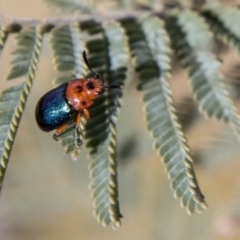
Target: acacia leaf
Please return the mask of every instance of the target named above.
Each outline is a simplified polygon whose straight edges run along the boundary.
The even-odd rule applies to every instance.
[[[23,29],[17,36],[17,48],[23,48],[27,51],[23,52],[20,52],[14,57],[19,58],[26,58],[26,54],[28,57],[28,65],[24,75],[25,77],[25,81],[13,87],[7,89],[0,94],[0,127],[1,131],[0,144],[0,185],[2,188],[2,183],[10,156],[14,141],[21,118],[22,114],[24,110],[28,95],[29,95],[33,81],[34,80],[39,58],[42,41],[42,31],[40,27],[33,28]],[[14,77],[13,74],[16,63],[13,63],[13,67],[12,67],[8,76],[12,75],[11,79]],[[24,44],[24,40],[29,36],[31,36],[31,42],[27,45]]]
[[[6,28],[1,26],[0,29],[0,55],[2,51],[5,43],[7,39],[8,36],[8,32]]]
[[[229,95],[223,83],[224,79],[220,71],[220,63],[211,51],[212,35],[207,25],[199,15],[189,10],[185,10],[178,13],[177,17],[173,17],[168,20],[168,29],[172,38],[177,35],[180,36],[172,41],[172,45],[177,55],[183,66],[187,68],[190,77],[192,90],[194,98],[198,105],[200,112],[204,113],[206,117],[214,117],[219,120],[221,120],[230,125],[235,133],[238,139],[240,139],[240,117],[233,103],[229,97]]]
[[[92,191],[92,195],[94,204],[94,214],[99,222],[105,225],[112,223],[113,228],[118,228],[121,224],[120,219],[122,216],[119,209],[117,173],[116,146],[117,148],[116,134],[117,130],[116,129],[117,118],[120,106],[120,99],[122,95],[121,89],[112,89],[114,90],[109,90],[107,94],[98,100],[90,110],[92,118],[86,126],[86,136],[89,140],[87,145],[90,149],[90,163],[89,167],[91,180],[90,187]],[[107,63],[106,61],[105,54],[99,54],[103,57],[99,59],[103,66],[107,65],[107,79],[106,81],[109,86],[118,84],[123,85],[126,78],[127,52],[125,36],[122,29],[118,23],[114,22],[103,25],[103,29],[105,38],[92,40],[93,41],[101,42],[102,50],[106,52],[106,45],[108,42],[108,52]],[[100,49],[89,43],[89,51],[92,53],[99,53]],[[90,60],[91,65],[95,61],[93,56]],[[97,110],[104,108],[102,112]],[[94,110],[96,114],[92,114]]]
[[[171,68],[170,63],[170,59],[171,53],[169,49],[170,43],[162,21],[154,17],[146,17],[137,22],[133,20],[128,22],[123,22],[123,25],[129,38],[129,43],[135,69],[138,73],[141,82],[139,88],[144,91],[143,100],[145,104],[145,111],[149,129],[154,140],[154,148],[155,148],[165,164],[167,173],[171,183],[171,187],[174,192],[174,196],[181,198],[181,203],[187,210],[190,215],[196,209],[201,212],[207,206],[199,187],[194,173],[190,151],[183,133],[177,119],[172,99],[172,94],[168,82],[170,75]],[[143,79],[142,75],[145,70],[150,70],[154,72],[155,76],[150,75],[149,77]],[[149,85],[146,90],[145,85]],[[134,38],[137,34],[138,38]]]
[[[212,31],[214,32],[214,36],[225,43],[232,47],[236,48],[239,53],[240,51],[240,30],[239,28],[240,14],[239,10],[236,8],[214,4],[215,5],[210,5],[206,7],[202,13],[202,15],[210,26]]]

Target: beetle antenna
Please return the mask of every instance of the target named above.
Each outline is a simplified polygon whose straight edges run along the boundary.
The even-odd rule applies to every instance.
[[[92,74],[97,75],[99,74],[97,74],[93,71],[91,67],[88,59],[87,58],[86,52],[84,49],[83,53],[83,57],[84,61],[86,64],[88,68],[91,72]]]

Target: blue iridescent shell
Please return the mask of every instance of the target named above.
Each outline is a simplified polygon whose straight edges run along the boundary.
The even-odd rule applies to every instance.
[[[64,83],[58,87],[48,92],[44,95],[41,98],[37,104],[35,113],[36,119],[37,122],[40,129],[47,132],[55,129],[59,127],[70,120],[74,112],[73,108],[70,106],[66,98],[65,93],[68,83]]]

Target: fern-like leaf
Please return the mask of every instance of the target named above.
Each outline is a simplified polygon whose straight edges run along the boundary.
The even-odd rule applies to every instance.
[[[7,38],[8,34],[8,32],[6,28],[4,27],[0,27],[0,55],[1,53]]]
[[[90,122],[86,129],[87,129],[88,138],[90,138],[90,144],[87,145],[91,148],[90,154],[91,162],[89,166],[90,172],[91,182],[90,186],[92,193],[94,204],[94,213],[97,219],[104,225],[111,223],[114,228],[118,228],[121,224],[120,220],[121,216],[119,209],[118,193],[117,172],[116,149],[117,144],[116,137],[116,125],[118,112],[120,105],[120,97],[122,96],[121,89],[115,89],[109,91],[104,102],[107,106],[108,118],[105,117],[105,114],[99,115],[94,115],[92,120],[95,122]],[[107,62],[108,68],[107,81],[108,85],[123,85],[126,76],[127,54],[125,37],[122,29],[118,23],[111,23],[104,25],[103,29],[108,45],[108,51]],[[103,127],[107,123],[107,128],[104,134],[104,141],[100,145],[98,140],[99,136],[94,129],[101,129],[101,125],[100,121],[103,121]],[[94,107],[95,110],[101,108],[101,104]],[[94,45],[93,49],[89,48],[90,52],[94,50]]]
[[[9,79],[11,79],[19,76],[18,72],[16,68],[21,60],[23,61],[25,71],[21,71],[21,75],[25,75],[25,82],[10,88],[2,92],[0,96],[0,118],[1,116],[0,127],[1,132],[0,141],[0,186],[2,186],[4,176],[11,152],[13,144],[17,131],[22,114],[24,110],[28,95],[29,95],[30,91],[37,67],[40,51],[42,40],[42,31],[40,27],[35,28],[37,29],[24,29],[17,35],[17,39],[18,49],[24,50],[24,53],[16,54],[15,60],[8,76]]]
[[[83,42],[81,34],[77,23],[75,24],[69,25],[53,29],[51,33],[51,46],[53,54],[53,61],[56,71],[61,73],[60,77],[55,78],[53,84],[56,86],[63,83],[67,82],[73,79],[82,78],[85,76],[86,72],[84,63],[82,58],[82,54],[85,48]],[[59,138],[59,142],[64,149],[65,154],[71,153],[73,159],[77,159],[79,152],[79,148],[75,140],[75,136],[76,132],[72,121],[69,125],[67,129]]]
[[[169,40],[162,22],[158,19],[154,17],[141,19],[140,23],[133,21],[123,23],[127,33],[136,71],[138,72],[140,81],[139,90],[144,90],[145,111],[147,115],[148,128],[155,140],[154,145],[166,166],[166,170],[171,181],[171,186],[174,191],[174,195],[181,198],[181,202],[182,206],[186,207],[189,214],[193,213],[195,209],[202,211],[206,206],[203,196],[199,188],[192,165],[192,161],[187,143],[177,119],[168,82],[170,75],[170,61]]]
[[[212,117],[230,124],[238,138],[240,137],[240,118],[223,84],[223,77],[219,71],[220,63],[216,59],[210,49],[212,42],[212,35],[203,19],[194,12],[186,10],[179,13],[177,17],[172,17],[168,22],[168,27],[172,40],[173,38],[172,45],[176,52],[178,57],[182,63],[182,65],[188,69],[191,81],[191,85],[194,97],[199,106],[200,111],[204,113],[208,117]]]
[[[238,9],[237,8],[222,6],[223,5],[214,4],[214,5],[207,7],[202,13],[202,17],[203,15],[209,24],[215,35],[218,39],[231,46],[234,47],[240,52],[240,31],[239,27],[240,17],[240,13]]]
[[[73,0],[45,0],[46,3],[54,8],[54,9],[59,10],[63,12],[72,12],[70,13],[76,12],[80,12],[91,13],[92,11],[92,7],[89,3],[89,1]]]

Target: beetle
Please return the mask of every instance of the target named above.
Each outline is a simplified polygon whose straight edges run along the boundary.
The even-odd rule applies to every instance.
[[[83,51],[83,59],[91,73],[90,77],[75,79],[61,85],[51,90],[42,96],[37,103],[35,111],[35,115],[36,121],[40,129],[46,132],[49,132],[53,130],[56,130],[53,136],[53,140],[58,140],[59,135],[65,131],[70,120],[73,119],[75,120],[75,127],[77,134],[77,145],[80,146],[81,142],[79,128],[81,121],[82,114],[86,120],[90,120],[90,114],[88,110],[94,103],[94,100],[102,94],[106,90],[112,88],[121,88],[121,85],[104,86],[104,81],[99,74],[93,71],[87,58],[86,51]]]

